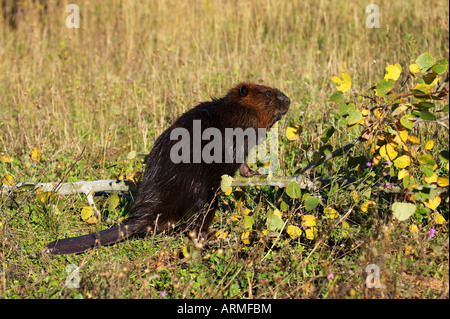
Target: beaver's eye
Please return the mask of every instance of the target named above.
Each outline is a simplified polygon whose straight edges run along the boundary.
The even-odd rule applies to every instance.
[[[264,94],[268,97],[271,97],[272,95],[273,94],[269,91],[268,91]]]

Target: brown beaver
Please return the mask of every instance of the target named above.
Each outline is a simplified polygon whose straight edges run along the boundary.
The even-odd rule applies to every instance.
[[[95,233],[77,237],[57,240],[47,245],[48,252],[54,254],[66,254],[79,253],[101,245],[107,245],[127,238],[136,234],[146,234],[150,232],[161,232],[181,223],[188,224],[200,235],[206,235],[215,213],[216,193],[220,185],[222,174],[233,176],[238,169],[243,176],[250,176],[260,173],[250,170],[245,160],[238,160],[238,152],[246,156],[250,146],[247,138],[244,145],[222,138],[221,145],[225,152],[221,156],[221,160],[212,162],[202,159],[198,160],[198,152],[193,146],[200,136],[194,136],[195,125],[201,124],[201,132],[211,129],[224,134],[227,128],[255,129],[261,128],[268,129],[288,111],[291,99],[277,89],[250,83],[241,83],[230,90],[224,97],[201,103],[181,116],[165,131],[157,139],[147,159],[146,167],[137,197],[131,208],[129,218],[123,223],[115,227]],[[180,142],[175,133],[177,128],[190,133],[190,145],[184,161],[174,160],[174,145]],[[208,141],[202,140],[201,144],[202,150]],[[226,160],[227,152],[233,160]]]

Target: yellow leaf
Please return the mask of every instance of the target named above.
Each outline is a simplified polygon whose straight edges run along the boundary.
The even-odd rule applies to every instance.
[[[344,238],[348,238],[349,234],[350,224],[349,226],[348,222],[344,221],[342,224],[342,235]]]
[[[330,219],[334,219],[338,217],[339,215],[339,213],[334,209],[330,207],[326,207],[324,210],[324,215],[325,213],[326,218]]]
[[[13,158],[3,154],[4,153],[0,154],[0,159],[4,162],[13,162],[14,159]]]
[[[434,145],[434,141],[432,140],[430,140],[426,142],[425,147],[426,150],[430,150],[432,149]]]
[[[227,237],[228,233],[229,232],[222,229],[221,229],[217,231],[215,235],[217,239],[225,239]]]
[[[361,210],[366,213],[371,213],[373,212],[375,207],[376,207],[376,203],[373,201],[368,201],[361,206]]]
[[[278,216],[280,218],[282,218],[282,214],[281,211],[280,211],[277,209],[276,208],[273,212],[273,215]]]
[[[406,176],[409,175],[409,171],[405,169],[403,169],[399,171],[398,175],[398,179],[401,180]]]
[[[316,237],[317,239],[318,231],[317,233],[317,229],[316,227],[313,227],[309,228],[305,230],[305,234],[307,239],[314,240]]]
[[[93,212],[93,207],[89,206],[86,206],[82,208],[81,213],[81,217],[84,221],[88,221],[88,219],[92,216]]]
[[[449,162],[447,162],[446,167],[447,171],[449,171]]]
[[[363,117],[367,117],[369,113],[369,110],[365,108],[363,108],[362,110],[361,108],[361,113]]]
[[[414,246],[408,245],[406,246],[405,255],[411,255],[417,251],[412,247]]]
[[[435,223],[441,225],[445,223],[446,221],[445,219],[441,214],[437,213],[433,213],[432,216],[434,220]]]
[[[438,175],[437,177],[436,173],[432,173],[434,174],[430,177],[426,177],[426,175],[424,178],[425,182],[429,184],[436,183],[437,183],[438,179]]]
[[[302,218],[302,222],[301,222],[303,227],[317,226],[316,225],[316,218],[312,215],[303,215]]]
[[[424,205],[429,208],[433,210],[437,208],[441,202],[441,198],[438,196],[435,197],[435,198],[431,200],[429,199],[424,202]]]
[[[409,141],[414,144],[420,144],[420,141],[417,136],[413,135],[410,135],[409,137]]]
[[[401,67],[398,63],[394,65],[389,64],[385,69],[386,69],[386,73],[384,79],[388,80],[391,79],[395,81],[397,80],[401,73],[402,68]]]
[[[378,108],[374,110],[374,113],[377,118],[379,118],[383,115],[382,114],[381,112]]]
[[[94,224],[98,222],[98,220],[96,216],[93,216],[89,217],[86,221],[87,223]]]
[[[409,64],[409,69],[411,73],[415,74],[420,72],[420,68],[419,65],[415,64],[411,64],[410,66]]]
[[[224,193],[227,197],[228,196],[232,193],[232,187],[227,188],[229,189]]]
[[[231,221],[238,221],[241,217],[240,216],[236,214],[232,214],[231,217]]]
[[[251,211],[249,208],[245,208],[242,212],[242,213],[244,216],[248,215]]]
[[[408,131],[406,130],[400,130],[399,132],[398,130],[399,136],[400,138],[402,143],[406,142],[408,139]]]
[[[399,157],[393,161],[395,167],[400,168],[404,168],[410,165],[411,161],[410,157],[408,155],[404,155]]]
[[[378,166],[381,160],[381,156],[378,154],[376,154],[373,159],[373,164],[374,166]]]
[[[242,242],[247,245],[250,244],[249,235],[250,237],[250,231],[245,231],[247,232],[242,233],[241,238]]]
[[[380,148],[379,153],[384,159],[392,161],[397,157],[398,153],[396,145],[393,143],[389,143],[382,145]]]
[[[392,116],[394,116],[394,117],[400,114],[406,110],[408,109],[408,104],[401,104],[393,111],[392,112]]]
[[[13,177],[11,174],[6,174],[6,175],[3,180],[3,183],[8,186],[13,186],[15,185]]]
[[[447,177],[439,177],[437,181],[437,184],[442,187],[446,187],[449,186],[449,178]]]
[[[342,92],[347,92],[351,87],[352,81],[351,83],[351,78],[349,74],[345,72],[343,72],[341,73],[342,79],[336,76],[333,76],[332,81],[338,84],[339,85],[335,88],[338,90]]]
[[[37,194],[41,202],[44,203],[48,202],[55,194],[52,192],[50,192],[38,191]]]
[[[418,227],[414,224],[413,224],[409,226],[409,229],[412,235],[414,236],[418,236],[419,232],[419,231]]]
[[[36,147],[32,150],[31,150],[29,154],[30,156],[31,161],[35,162],[39,162],[41,158],[41,150],[38,148]]]
[[[352,197],[354,201],[354,202],[358,202],[359,200],[359,195],[357,191],[355,189],[352,193]]]
[[[291,126],[288,126],[286,129],[286,136],[288,140],[294,140],[298,139],[301,132],[301,128],[300,125],[295,125]]]
[[[289,225],[286,230],[289,236],[293,239],[294,239],[298,238],[301,234],[302,232],[300,228],[296,226],[292,225]]]

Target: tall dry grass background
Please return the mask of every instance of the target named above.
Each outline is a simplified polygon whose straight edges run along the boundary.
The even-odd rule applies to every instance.
[[[437,58],[449,57],[449,8],[447,1],[374,1],[380,8],[380,28],[366,28],[366,2],[356,1],[225,0],[185,1],[176,0],[154,1],[22,1],[4,0],[0,6],[0,151],[16,160],[13,166],[5,166],[17,181],[42,181],[106,179],[118,177],[122,167],[120,163],[132,149],[140,153],[149,153],[153,141],[178,115],[211,96],[222,96],[230,86],[242,81],[249,81],[277,87],[291,97],[292,105],[286,119],[279,124],[280,129],[290,122],[303,125],[302,140],[314,145],[334,109],[328,98],[335,89],[330,79],[344,70],[351,75],[355,92],[367,90],[382,77],[386,63],[410,64],[420,53],[427,51]],[[10,297],[79,297],[76,291],[62,288],[66,263],[87,263],[92,273],[80,294],[87,297],[159,297],[154,278],[145,277],[142,271],[164,258],[157,252],[145,259],[137,253],[133,258],[126,252],[110,252],[98,262],[90,255],[76,259],[43,259],[39,261],[22,246],[37,248],[55,237],[55,232],[47,233],[53,227],[61,234],[81,234],[93,229],[91,225],[73,229],[79,218],[72,212],[83,206],[75,199],[61,199],[55,203],[61,212],[58,218],[73,221],[57,228],[50,217],[45,227],[31,217],[33,209],[43,204],[30,196],[19,202],[17,211],[2,203],[3,230],[2,263],[3,271],[0,295]],[[181,272],[175,264],[172,281],[174,285],[170,293],[176,297],[233,296],[209,291],[217,284],[226,290],[234,286],[222,277],[207,283],[201,296],[191,292],[193,281],[180,279]],[[281,297],[324,296],[320,289],[311,294],[308,290],[275,284],[264,293],[250,289],[237,297]],[[72,2],[80,7],[80,29],[66,28],[66,6]],[[29,168],[29,151],[35,147],[42,151],[44,165],[37,169]],[[366,296],[360,286],[332,292],[329,296]],[[332,146],[341,147],[349,132],[342,130]],[[138,283],[126,279],[131,269],[138,270]],[[10,222],[23,216],[27,223],[7,228]],[[386,292],[380,296],[404,296],[394,287],[394,293]],[[295,163],[282,164],[293,173]],[[162,247],[170,252],[170,242],[163,242]],[[16,8],[15,19],[11,22],[11,11]],[[27,199],[34,203],[25,210]],[[405,296],[415,295],[411,289]],[[448,256],[446,262],[448,281]],[[257,287],[264,287],[264,280]]]
[[[327,100],[332,85],[330,78],[342,70],[342,62],[346,63],[355,82],[364,84],[366,90],[383,71],[385,64],[416,58],[404,38],[407,32],[417,37],[417,48],[445,58],[448,54],[448,7],[445,1],[380,1],[381,26],[378,30],[365,27],[365,5],[356,1],[170,1],[80,1],[81,28],[69,30],[65,24],[67,3],[50,1],[18,1],[17,29],[11,28],[5,18],[5,12],[13,1],[7,1],[0,18],[0,61],[1,149],[17,152],[37,146],[43,150],[80,149],[86,142],[92,152],[125,145],[143,152],[149,151],[152,141],[177,115],[212,95],[222,95],[232,85],[246,80],[278,87],[293,99],[293,116],[301,109],[315,115],[329,112]]]

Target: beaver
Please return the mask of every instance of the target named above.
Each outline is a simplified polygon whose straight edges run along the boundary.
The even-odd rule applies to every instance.
[[[182,115],[157,138],[147,159],[146,166],[138,191],[138,195],[131,207],[129,216],[122,224],[99,232],[77,237],[56,240],[46,245],[50,254],[68,254],[79,253],[103,245],[108,245],[128,238],[133,235],[157,233],[170,229],[178,225],[190,225],[183,228],[193,230],[201,237],[207,236],[210,225],[214,216],[217,203],[217,192],[220,187],[221,176],[225,174],[232,176],[239,170],[240,174],[247,177],[260,173],[250,169],[245,160],[251,145],[246,137],[244,145],[222,138],[221,145],[226,150],[219,158],[223,160],[212,161],[197,157],[199,152],[193,147],[200,136],[194,132],[200,123],[202,134],[207,130],[225,135],[227,128],[254,129],[269,129],[289,110],[290,99],[278,89],[252,83],[243,82],[230,89],[225,96],[202,102]],[[182,148],[178,144],[180,140],[174,132],[190,132],[189,146],[185,148],[184,160],[180,160],[177,156]],[[202,140],[201,144],[202,149],[206,146],[207,140]],[[238,160],[238,153],[245,155],[243,160]]]

